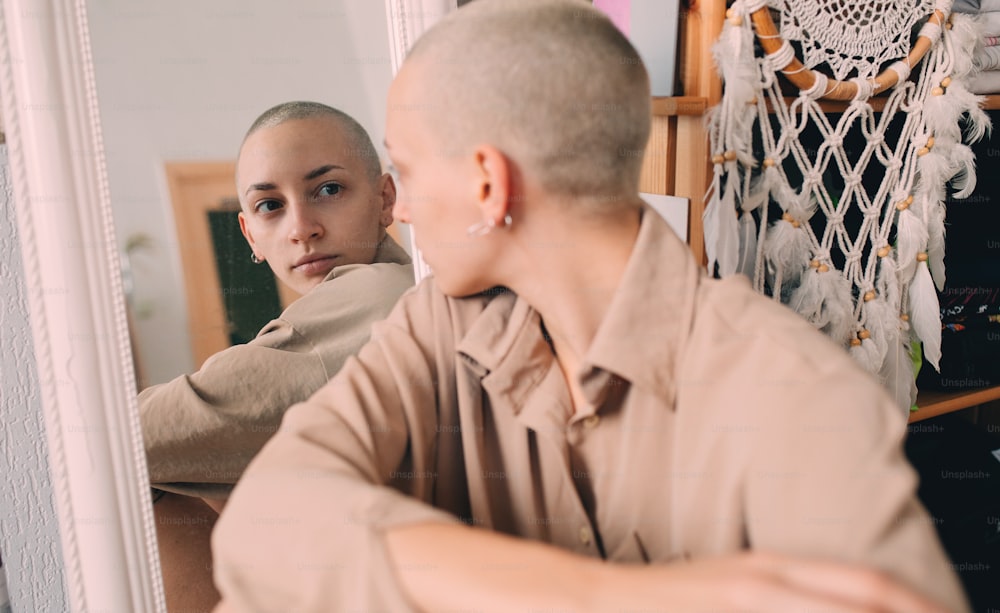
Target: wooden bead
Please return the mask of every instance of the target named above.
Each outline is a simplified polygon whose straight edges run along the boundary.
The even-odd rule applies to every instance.
[[[814,260],[810,262],[809,266],[812,268],[818,268],[821,264],[818,260]]]
[[[850,345],[853,346],[860,346],[863,342],[857,338],[852,338],[850,341]]]
[[[724,156],[721,154],[717,154],[712,157],[712,160],[713,164],[722,164],[724,161]]]
[[[895,206],[895,208],[899,211],[903,211],[907,209],[910,205],[912,203],[905,201],[907,200],[905,200],[898,202]]]
[[[737,153],[733,150],[729,150],[724,153],[724,159],[727,161],[733,161],[737,159]]]
[[[944,89],[940,87],[936,87],[931,90],[932,95],[937,96],[943,95],[944,93]]]
[[[877,253],[878,257],[884,257],[888,256],[891,251],[891,247],[887,245],[884,246],[878,249]]]
[[[908,196],[905,200],[905,201],[907,205],[911,205],[913,203],[914,199],[913,195],[908,195]]]
[[[935,141],[934,137],[932,136],[928,138],[926,145],[929,148],[933,148]]]
[[[946,88],[950,85],[952,81],[951,77],[946,77],[940,82],[941,86]]]
[[[773,167],[777,164],[773,158],[768,157],[763,159],[763,166],[767,168]]]
[[[863,298],[865,302],[871,301],[872,300],[876,297],[876,293],[870,290],[864,294]]]
[[[904,314],[901,315],[900,318],[902,321],[909,321],[909,315],[904,313]]]
[[[735,15],[735,11],[731,8],[727,8],[725,12],[725,17],[730,18]]]
[[[800,228],[800,222],[794,218],[787,212],[783,214],[782,219],[787,222],[791,224],[795,228]]]
[[[928,260],[928,256],[926,252],[921,252],[917,254],[916,259],[919,262],[925,262]]]
[[[859,339],[864,340],[870,338],[871,335],[869,330],[863,329],[859,331],[857,335]]]
[[[822,273],[826,272],[830,269],[829,268],[826,264],[820,264],[820,265],[817,270]]]
[[[918,156],[923,156],[929,153],[929,149],[925,146],[920,148],[917,153]]]

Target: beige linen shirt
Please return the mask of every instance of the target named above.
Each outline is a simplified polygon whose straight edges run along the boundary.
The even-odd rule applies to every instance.
[[[251,465],[218,523],[214,537],[215,577],[226,605],[240,611],[409,610],[384,549],[382,535],[391,527],[422,522],[458,522],[552,544],[577,553],[621,563],[661,563],[752,548],[855,561],[881,568],[959,612],[968,607],[928,516],[915,497],[915,476],[901,452],[905,421],[882,389],[842,350],[786,308],[753,292],[744,278],[705,279],[687,248],[655,213],[646,208],[635,248],[616,294],[577,375],[589,404],[573,417],[568,389],[544,335],[538,313],[511,292],[499,290],[461,300],[444,296],[429,279],[403,297],[388,319],[374,326],[372,339],[327,386],[287,413],[280,430]]]
[[[210,357],[196,373],[145,389],[139,395],[140,416],[151,482],[160,489],[198,496],[225,497],[252,458],[276,430],[287,407],[308,397],[338,372],[346,359],[355,353],[369,340],[372,322],[385,318],[401,295],[413,285],[413,270],[408,254],[388,236],[380,243],[373,265],[345,265],[334,268],[322,282],[283,311],[280,317],[268,323],[250,343],[233,346]]]

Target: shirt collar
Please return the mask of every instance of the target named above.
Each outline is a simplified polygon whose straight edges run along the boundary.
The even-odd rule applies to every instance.
[[[411,259],[407,252],[389,235],[387,234],[379,244],[374,258],[373,263],[393,263],[405,265],[411,263]]]
[[[702,273],[687,245],[678,238],[656,211],[645,204],[638,236],[618,288],[586,355],[579,375],[584,392],[595,405],[600,404],[608,385],[617,384],[612,374],[653,393],[672,405],[674,390],[674,377],[663,377],[664,373],[674,374],[680,346],[686,337],[694,315],[695,296]],[[488,391],[509,394],[515,403],[538,384],[552,359],[551,350],[542,335],[539,315],[527,303],[505,288],[495,288],[483,294],[465,299],[489,301],[456,347],[468,364],[490,378]]]
[[[606,314],[584,358],[580,375],[585,394],[589,397],[598,393],[593,387],[597,384],[603,387],[609,379],[601,373],[612,373],[659,396],[672,404],[674,391],[674,379],[663,374],[674,374],[680,349],[692,325],[696,293],[702,274],[688,246],[676,236],[665,221],[654,209],[645,204],[638,237],[621,280]]]

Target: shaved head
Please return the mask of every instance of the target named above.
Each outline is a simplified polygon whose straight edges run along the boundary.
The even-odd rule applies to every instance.
[[[551,193],[569,196],[596,210],[608,211],[624,204],[633,205],[638,182],[651,119],[649,79],[637,51],[604,14],[580,0],[478,0],[448,15],[422,36],[411,50],[403,69],[417,70],[421,96],[412,110],[423,115],[445,149],[460,155],[481,142],[495,145]]]
[[[277,126],[292,120],[319,118],[326,118],[340,126],[348,140],[350,149],[347,153],[364,161],[366,174],[371,181],[377,180],[382,173],[378,154],[367,131],[351,116],[337,109],[320,103],[308,101],[292,101],[277,105],[267,110],[256,119],[247,132],[241,144],[240,153],[242,153],[243,145],[250,136],[259,130]]]

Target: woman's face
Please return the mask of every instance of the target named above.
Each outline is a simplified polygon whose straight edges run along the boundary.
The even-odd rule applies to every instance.
[[[277,277],[297,292],[305,293],[320,283],[335,266],[372,262],[385,228],[391,221],[395,193],[391,179],[386,174],[374,182],[367,173],[365,160],[357,155],[357,149],[336,120],[328,117],[288,120],[280,125],[260,129],[249,136],[242,147],[237,167],[237,184],[242,209],[239,217],[242,231],[256,256],[268,262]]]
[[[413,225],[415,242],[425,261],[434,272],[435,282],[444,293],[454,296],[470,295],[491,288],[489,253],[482,236],[470,236],[466,230],[484,219],[476,205],[481,179],[471,156],[456,155],[427,124],[428,99],[420,89],[419,64],[407,63],[400,71],[390,87],[388,98],[386,129],[386,146],[397,176],[399,193],[395,210],[396,220]]]

